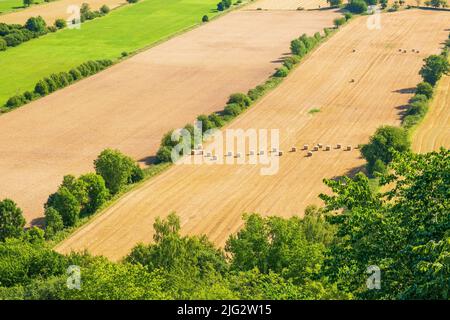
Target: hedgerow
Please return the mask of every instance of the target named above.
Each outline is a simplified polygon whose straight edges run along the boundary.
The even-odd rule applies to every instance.
[[[98,60],[94,61],[89,61],[67,72],[61,72],[56,74],[52,74],[40,80],[36,84],[33,92],[26,91],[22,94],[16,95],[8,99],[5,105],[8,109],[16,108],[36,99],[47,95],[57,90],[65,87],[80,79],[94,74],[112,65],[112,60]]]

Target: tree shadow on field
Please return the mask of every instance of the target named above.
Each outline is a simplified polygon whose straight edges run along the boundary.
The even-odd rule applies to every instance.
[[[366,164],[359,166],[351,169],[346,172],[342,175],[336,176],[332,176],[334,177],[330,178],[331,180],[338,181],[342,179],[345,176],[352,178],[354,178],[356,174],[360,173],[361,172],[365,174],[366,175],[368,175],[366,168]],[[361,156],[360,158],[362,158]]]
[[[336,10],[337,12],[344,13],[345,9],[344,11],[343,9],[336,6],[332,7],[324,7],[308,9],[305,11],[331,11]]]
[[[45,226],[45,217],[40,217],[38,218],[34,218],[30,223],[31,227],[41,227],[41,228]]]
[[[407,105],[403,105],[397,106],[394,108],[398,110],[398,113],[400,120],[404,120],[403,119],[406,115],[409,108],[409,105],[405,104]]]
[[[411,87],[409,88],[399,89],[397,90],[391,91],[395,93],[406,94],[411,94],[415,93],[416,88],[415,87]]]
[[[148,156],[140,159],[137,161],[145,164],[145,165],[149,165],[156,164],[157,157],[154,155],[150,156]]]

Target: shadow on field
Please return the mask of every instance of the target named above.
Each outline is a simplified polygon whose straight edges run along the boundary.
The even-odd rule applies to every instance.
[[[408,88],[400,89],[396,90],[392,91],[392,92],[404,94],[411,94],[415,93],[416,88],[415,87],[412,87]]]
[[[342,175],[332,177],[331,179],[337,181],[341,180],[344,176],[346,176],[352,178],[358,173],[362,172],[363,173],[366,175],[368,175],[365,164],[351,169],[346,172]],[[361,156],[360,158],[362,158]]]
[[[45,217],[41,217],[37,218],[34,218],[30,223],[31,227],[39,227],[43,228],[45,225]]]
[[[157,159],[155,155],[151,155],[153,156],[148,156],[138,160],[138,162],[144,163],[146,165],[156,164],[156,159]]]

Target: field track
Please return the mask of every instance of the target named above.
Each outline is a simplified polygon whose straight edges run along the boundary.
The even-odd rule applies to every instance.
[[[24,24],[28,18],[35,16],[41,16],[44,18],[48,25],[53,25],[54,21],[59,18],[68,19],[71,14],[66,12],[70,5],[76,5],[80,7],[84,3],[88,3],[93,10],[98,10],[101,6],[106,5],[111,9],[115,8],[126,3],[126,0],[59,0],[57,1],[51,2],[39,5],[35,5],[23,10],[0,15],[0,22],[11,24]]]
[[[101,151],[108,147],[117,148],[136,159],[144,161],[148,157],[155,154],[163,134],[169,130],[193,122],[198,115],[222,109],[231,93],[238,91],[246,92],[269,77],[289,50],[290,41],[303,33],[312,34],[332,25],[332,21],[339,14],[333,11],[313,12],[278,11],[274,12],[236,11],[137,55],[107,70],[18,109],[0,116],[0,153],[0,198],[13,198],[23,210],[29,223],[43,215],[43,205],[49,194],[54,192],[65,174],[80,174],[93,171],[92,162]]]
[[[255,128],[280,129],[281,149],[286,152],[280,159],[279,173],[269,176],[261,176],[258,165],[183,165],[175,166],[128,194],[91,222],[80,229],[55,249],[60,252],[86,249],[95,254],[100,254],[116,260],[127,254],[136,243],[151,241],[153,233],[152,225],[155,218],[175,211],[181,218],[183,232],[189,234],[207,234],[217,245],[223,245],[229,234],[237,231],[242,225],[241,215],[245,212],[256,212],[266,215],[290,216],[296,214],[301,215],[308,204],[320,204],[317,194],[328,191],[321,181],[324,177],[330,178],[348,173],[364,164],[357,150],[349,151],[336,150],[315,152],[312,157],[305,157],[304,151],[288,152],[291,146],[318,143],[334,145],[338,143],[355,146],[367,142],[369,136],[382,124],[399,125],[401,112],[411,96],[411,90],[420,80],[418,72],[426,56],[440,52],[440,43],[447,37],[450,13],[412,10],[382,15],[382,29],[369,31],[366,27],[366,17],[360,17],[345,27],[324,44],[298,67],[282,85],[233,122],[229,128]],[[320,112],[312,115],[307,112],[313,108],[319,108]],[[420,50],[419,54],[410,50]],[[408,52],[399,52],[400,48]]]
[[[440,81],[436,90],[436,92],[427,114],[424,120],[415,130],[412,137],[412,148],[415,152],[424,153],[439,149],[441,147],[450,148],[450,76],[444,76]]]

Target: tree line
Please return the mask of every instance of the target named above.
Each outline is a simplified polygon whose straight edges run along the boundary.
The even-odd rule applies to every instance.
[[[352,178],[325,180],[331,192],[320,196],[324,202],[323,208],[309,206],[302,217],[281,218],[273,216],[263,217],[256,213],[243,214],[244,224],[242,229],[229,237],[224,248],[218,248],[204,236],[181,236],[180,218],[173,212],[164,219],[157,218],[154,224],[153,242],[149,244],[137,244],[125,258],[115,263],[101,257],[94,257],[85,252],[62,255],[51,250],[40,229],[31,229],[24,233],[20,227],[6,237],[3,231],[12,232],[10,219],[0,219],[0,299],[448,299],[450,290],[450,236],[449,232],[450,220],[450,151],[443,149],[428,154],[396,153],[390,166],[391,170],[382,177],[383,192],[373,191],[366,176],[361,173]],[[81,286],[79,290],[68,288],[66,271],[69,265],[80,266]],[[380,286],[376,288],[369,286],[368,267],[380,270]],[[0,217],[17,210],[8,200],[0,202]],[[66,185],[77,182],[71,178]]]
[[[8,99],[4,106],[9,110],[16,108],[28,103],[41,97],[43,97],[55,91],[70,85],[75,82],[89,76],[97,73],[112,65],[112,60],[90,60],[72,69],[68,72],[55,73],[38,81],[35,86],[33,91],[27,91],[22,94],[15,95]]]

